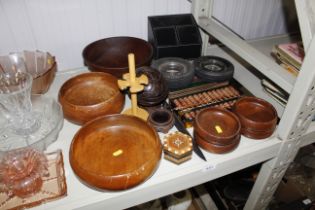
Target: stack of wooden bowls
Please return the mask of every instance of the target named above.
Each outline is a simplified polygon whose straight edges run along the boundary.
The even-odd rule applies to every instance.
[[[237,116],[233,113],[223,108],[212,107],[210,108],[204,109],[198,113],[195,119],[194,126],[194,136],[197,144],[204,149],[210,152],[215,153],[224,153],[229,152],[235,149],[238,145],[240,141],[241,133],[240,135],[241,128],[241,124]]]
[[[264,139],[271,136],[276,128],[277,122],[277,113],[274,107],[268,102],[262,99],[255,97],[241,97],[235,104],[233,108],[233,112],[237,115],[240,121],[242,126],[241,133],[245,136],[254,139]]]

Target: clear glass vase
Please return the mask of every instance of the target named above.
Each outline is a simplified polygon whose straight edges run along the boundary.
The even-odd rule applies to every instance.
[[[10,128],[16,133],[20,135],[27,135],[32,133],[36,131],[40,126],[40,121],[38,118],[37,114],[32,112],[31,95],[32,82],[32,78],[31,74],[24,72],[13,72],[11,73],[0,73],[0,111],[2,111],[7,119],[9,124],[9,128]]]

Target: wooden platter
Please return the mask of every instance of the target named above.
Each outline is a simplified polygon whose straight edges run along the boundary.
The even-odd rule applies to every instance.
[[[112,190],[121,190],[130,188],[139,184],[151,176],[157,167],[161,158],[162,146],[159,137],[154,129],[145,121],[131,115],[114,114],[95,119],[85,124],[76,134],[73,139],[70,149],[70,163],[74,172],[85,182],[90,185],[98,188]]]

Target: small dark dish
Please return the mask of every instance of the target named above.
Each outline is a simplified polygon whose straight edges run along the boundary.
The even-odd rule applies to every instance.
[[[168,94],[168,88],[166,83],[161,73],[155,69],[148,67],[141,67],[136,70],[137,76],[141,76],[143,74],[147,76],[149,81],[147,85],[144,86],[144,90],[140,92],[137,94],[138,100],[138,104],[142,106],[155,106],[161,104],[167,98]]]
[[[268,102],[262,99],[255,97],[241,97],[235,104],[233,108],[234,113],[238,116],[242,125],[241,133],[245,136],[255,139],[261,139],[269,137],[274,131],[276,127],[277,123],[277,113],[274,107]]]
[[[225,109],[221,108],[213,107],[209,107],[211,108],[204,109],[198,113],[195,119],[194,124],[194,133],[198,134],[204,141],[218,145],[228,145],[235,141],[236,138],[238,138],[241,130],[241,124],[237,116],[233,113]]]
[[[64,83],[59,91],[59,101],[62,106],[65,118],[75,123],[79,124],[83,124],[90,120],[103,115],[119,113],[122,111],[124,105],[125,97],[120,91],[117,84],[117,78],[109,74],[101,72],[92,72],[88,73],[81,74],[70,79]]]
[[[172,112],[165,108],[157,108],[151,110],[149,115],[148,122],[150,124],[155,128],[157,132],[167,133],[173,126],[174,124],[174,118]]]
[[[91,186],[102,189],[115,190],[124,190],[135,186],[147,180],[154,172],[158,166],[162,152],[162,146],[159,137],[153,128],[147,123],[139,118],[129,115],[116,114],[114,115],[109,115],[98,118],[87,123],[77,132],[72,141],[69,154],[70,163],[73,170],[76,174],[82,180]]]
[[[85,63],[91,71],[102,71],[113,75],[119,78],[125,73],[127,73],[129,69],[128,64],[128,54],[132,52],[135,56],[135,63],[136,67],[146,66],[150,65],[153,54],[153,49],[150,43],[144,40],[138,38],[132,37],[110,37],[93,42],[86,46],[83,51],[83,57]]]

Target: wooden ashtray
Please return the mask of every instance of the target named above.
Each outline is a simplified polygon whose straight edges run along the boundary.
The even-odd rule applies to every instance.
[[[139,184],[151,176],[157,167],[161,157],[162,147],[159,137],[154,129],[142,119],[130,115],[114,114],[95,119],[85,124],[76,134],[73,139],[70,149],[70,163],[74,172],[85,182],[90,185],[98,188],[112,190],[121,190],[130,188]]]
[[[62,106],[65,118],[75,123],[79,124],[83,124],[95,118],[103,115],[112,114],[116,114],[121,112],[123,108],[125,100],[124,96],[119,89],[117,83],[117,78],[109,74],[100,72],[92,72],[90,73],[84,73],[74,77],[65,82],[62,86],[59,92],[59,101]]]
[[[177,131],[175,132],[170,134],[166,136],[165,135],[163,147],[164,153],[164,158],[173,162],[177,164],[179,164],[188,160],[191,159],[192,153],[192,138],[187,135]]]

